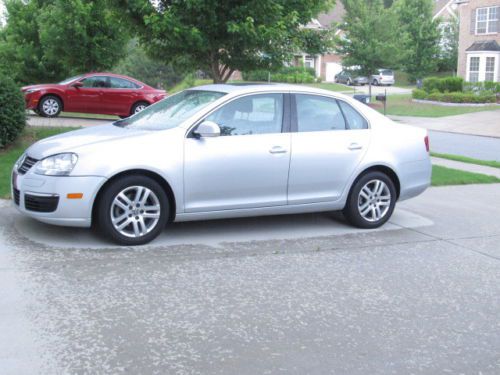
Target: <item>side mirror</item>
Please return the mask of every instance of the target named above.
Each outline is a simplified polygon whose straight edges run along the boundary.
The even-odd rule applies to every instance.
[[[220,136],[220,127],[215,122],[209,121],[203,121],[202,123],[198,125],[196,129],[192,132],[197,136],[202,137],[216,137]]]
[[[80,81],[78,81],[74,83],[73,82],[72,87],[78,88],[83,87],[83,83]]]

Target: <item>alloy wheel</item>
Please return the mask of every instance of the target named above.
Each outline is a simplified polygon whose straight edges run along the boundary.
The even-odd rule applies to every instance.
[[[160,219],[161,207],[159,199],[153,191],[143,186],[130,186],[119,192],[115,197],[110,207],[111,222],[116,231],[127,237],[134,238],[138,238],[143,236],[152,231],[157,225]]]
[[[391,203],[391,193],[389,188],[385,182],[377,179],[373,179],[366,183],[362,188],[358,196],[358,210],[361,216],[368,222],[376,222],[385,217],[389,210]]]
[[[135,107],[134,114],[138,113],[145,109],[146,107],[147,106],[143,104],[139,104],[141,105],[138,105]]]
[[[49,116],[52,116],[56,115],[59,111],[59,103],[54,99],[50,98],[46,100],[45,100],[42,105],[42,109],[45,114]]]

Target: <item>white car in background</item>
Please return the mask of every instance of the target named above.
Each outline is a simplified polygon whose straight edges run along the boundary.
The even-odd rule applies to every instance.
[[[371,80],[373,85],[378,86],[385,85],[390,86],[394,84],[395,84],[395,79],[393,70],[389,69],[379,69],[377,74],[371,76]]]
[[[163,100],[126,119],[107,125],[78,130],[42,140],[31,146],[15,164],[12,174],[12,192],[16,207],[24,214],[46,223],[68,226],[96,227],[115,242],[125,245],[145,244],[158,236],[169,222],[342,210],[348,221],[361,228],[377,228],[391,218],[396,202],[421,194],[430,185],[431,171],[428,137],[425,130],[395,123],[372,109],[345,95],[303,86],[272,84],[268,85],[209,85],[186,90]]]

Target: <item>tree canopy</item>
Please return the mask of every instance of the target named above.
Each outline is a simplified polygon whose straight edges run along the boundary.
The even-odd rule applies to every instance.
[[[25,83],[58,80],[73,74],[110,68],[123,56],[129,36],[129,28],[117,14],[116,9],[110,6],[110,0],[7,0],[5,5],[7,10],[7,24],[0,32],[0,60],[2,69],[19,82]]]
[[[338,52],[344,56],[343,62],[344,66],[359,66],[361,71],[367,75],[372,75],[380,68],[396,68],[402,60],[401,52],[405,37],[396,31],[399,29],[398,19],[392,7],[386,9],[382,0],[342,0],[346,11],[343,22],[340,26],[343,34],[338,41]]]
[[[328,47],[327,43],[318,43],[318,39],[325,38],[325,32],[319,31],[314,34],[302,27],[321,11],[329,9],[334,2],[330,0],[160,0],[152,3],[141,0],[115,0],[116,3],[134,23],[139,36],[151,56],[166,62],[173,62],[189,71],[200,69],[210,73],[215,82],[226,82],[235,70],[246,70],[278,68],[291,59],[294,52],[323,49]]]

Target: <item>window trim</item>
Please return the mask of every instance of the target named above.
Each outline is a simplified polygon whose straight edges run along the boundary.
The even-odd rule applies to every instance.
[[[185,135],[185,138],[198,138],[194,133],[196,127],[202,123],[205,119],[218,110],[222,107],[236,100],[249,96],[262,95],[279,94],[283,95],[283,111],[282,118],[281,131],[278,133],[252,134],[234,135],[239,137],[244,136],[257,136],[262,135],[291,133],[291,114],[290,93],[282,91],[261,91],[257,92],[247,93],[233,97],[225,101],[206,113],[198,119],[190,126],[188,128]]]
[[[318,93],[306,92],[291,92],[291,133],[306,133],[304,132],[298,132],[298,121],[297,106],[296,95],[308,95],[328,98],[334,100],[338,102],[343,102],[352,107],[366,122],[368,128],[362,129],[351,129],[349,123],[341,106],[337,103],[344,119],[346,126],[345,132],[346,131],[371,130],[371,126],[370,122],[366,116],[362,112],[358,110],[351,104],[347,101],[337,97]],[[340,130],[328,130],[333,132],[337,132]],[[324,132],[318,131],[314,133],[322,133]]]
[[[490,6],[488,7],[481,7],[476,9],[475,12],[475,35],[491,35],[498,34],[500,31],[498,30],[494,32],[489,31],[489,27],[491,23],[495,23],[499,21],[499,17],[500,17],[498,9],[496,12],[497,13],[496,18],[497,19],[491,20],[489,18],[490,12],[492,8],[496,8],[499,6]],[[482,9],[486,9],[486,19],[483,21],[478,21],[478,16],[479,10],[484,10]],[[485,28],[485,32],[478,32],[478,23],[481,22],[485,22],[486,24]]]
[[[486,57],[494,57],[495,59],[494,72],[493,70],[494,77],[493,81],[497,81],[500,77],[498,73],[500,62],[500,52],[486,51],[471,51],[466,53],[466,71],[465,78],[467,82],[471,82],[470,79],[470,62],[472,57],[478,57],[479,61],[478,82],[484,82],[486,77]]]

